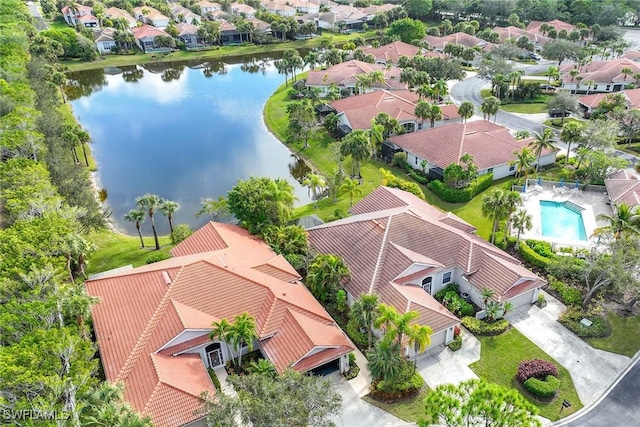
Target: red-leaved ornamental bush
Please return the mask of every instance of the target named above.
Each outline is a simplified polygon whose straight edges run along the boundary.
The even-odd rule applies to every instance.
[[[558,378],[558,371],[556,366],[552,362],[539,359],[534,359],[532,360],[526,360],[519,363],[517,377],[520,382],[523,383],[532,377],[537,379],[543,381],[550,375]]]

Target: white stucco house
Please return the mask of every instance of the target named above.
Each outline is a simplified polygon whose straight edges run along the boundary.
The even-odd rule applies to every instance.
[[[97,30],[94,34],[94,42],[98,51],[101,55],[108,54],[112,53],[112,49],[116,48],[117,44],[114,38],[115,29],[111,28],[105,28],[101,30]]]

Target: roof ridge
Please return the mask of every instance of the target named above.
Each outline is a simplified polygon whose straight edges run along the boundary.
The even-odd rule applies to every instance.
[[[459,166],[461,159],[465,140],[466,132],[466,128],[467,124],[466,122],[462,123],[461,141],[456,162]]]
[[[271,316],[275,310],[276,305],[279,300],[278,299],[274,297],[272,301],[268,311],[265,317],[265,320],[263,326],[259,332],[259,336],[264,336],[268,325],[269,325],[271,318]],[[288,311],[288,307],[284,309]]]
[[[393,215],[389,215],[387,221],[384,234],[380,246],[380,250],[372,276],[368,294],[372,294],[376,280],[382,261],[383,256],[386,251],[384,250],[386,243],[389,230]]]

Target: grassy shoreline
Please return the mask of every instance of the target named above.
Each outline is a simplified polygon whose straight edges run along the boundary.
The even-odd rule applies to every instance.
[[[240,58],[249,55],[260,55],[280,52],[290,49],[301,49],[318,47],[323,39],[328,38],[333,45],[340,45],[361,36],[366,40],[377,38],[376,32],[372,30],[363,33],[343,34],[330,34],[327,36],[304,40],[289,41],[282,43],[263,45],[239,45],[223,46],[204,51],[177,51],[166,55],[158,54],[137,52],[129,55],[109,55],[101,56],[98,60],[90,62],[78,60],[61,61],[61,64],[67,66],[70,72],[81,71],[112,67],[139,65],[151,63],[168,63],[182,61],[211,59]]]

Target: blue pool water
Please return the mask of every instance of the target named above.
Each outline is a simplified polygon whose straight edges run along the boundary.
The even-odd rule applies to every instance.
[[[581,212],[583,208],[570,202],[557,202],[540,200],[540,205],[542,232],[542,236],[546,236],[567,239],[588,241]]]

